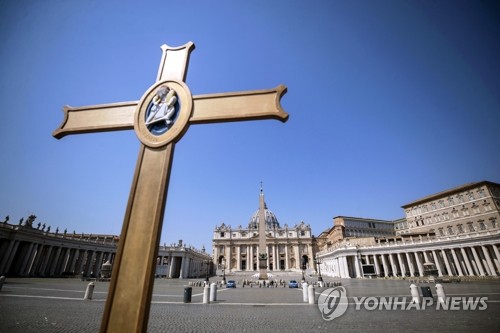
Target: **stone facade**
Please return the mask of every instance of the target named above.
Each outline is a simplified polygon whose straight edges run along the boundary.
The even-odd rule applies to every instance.
[[[178,278],[182,279],[189,278],[202,278],[207,276],[212,276],[214,273],[214,266],[211,258],[204,248],[201,251],[191,246],[187,246],[181,241],[177,244],[160,246],[157,260],[156,277],[173,278]]]
[[[73,276],[98,277],[103,263],[107,261],[113,261],[116,251],[118,237],[113,235],[101,235],[68,233],[65,231],[61,233],[57,230],[50,233],[50,227],[46,228],[38,223],[38,227],[32,226],[36,216],[32,215],[25,222],[21,220],[18,225],[8,224],[8,218],[0,224],[0,275],[28,277],[50,277]]]
[[[484,182],[467,184],[453,189],[435,194],[402,206],[405,211],[407,224],[406,228],[402,228],[398,230],[398,234],[407,233],[425,233],[430,232],[434,233],[439,237],[451,236],[458,234],[467,234],[472,232],[496,228],[500,219],[499,213],[500,201],[500,185],[491,182],[483,181]]]
[[[359,278],[371,275],[386,277],[406,276],[410,277],[424,276],[424,264],[432,264],[436,267],[438,276],[460,277],[483,276],[497,277],[500,273],[500,230],[498,223],[500,216],[500,184],[484,181],[465,185],[425,197],[403,206],[407,217],[393,222],[393,236],[385,237],[374,235],[370,237],[355,237],[339,236],[338,228],[332,227],[324,237],[328,240],[318,254],[321,264],[321,271],[323,275],[345,278],[355,277]],[[365,232],[359,236],[368,236]]]
[[[61,232],[57,229],[51,232],[49,227],[39,225],[33,226],[36,216],[32,215],[25,220],[21,219],[18,224],[10,224],[8,217],[0,224],[0,275],[24,277],[81,277],[96,278],[100,277],[102,266],[107,260],[112,264],[116,254],[119,237],[115,235],[82,234]],[[156,273],[157,277],[176,278],[195,278],[213,275],[214,271],[211,256],[203,250],[198,250],[191,246],[187,246],[181,241],[177,244],[160,246],[157,259]]]
[[[313,264],[315,240],[311,231],[311,227],[303,221],[291,227],[286,224],[281,227],[275,215],[265,204],[264,212],[266,227],[264,232],[266,237],[267,271],[271,273],[275,271],[301,271],[301,265],[304,261],[307,269],[313,269]],[[259,209],[252,216],[246,228],[241,226],[234,228],[223,223],[215,227],[212,244],[214,263],[220,270],[223,265],[226,270],[231,272],[246,271],[259,271],[259,247]]]

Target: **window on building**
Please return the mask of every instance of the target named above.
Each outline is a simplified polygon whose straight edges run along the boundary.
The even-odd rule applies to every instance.
[[[474,200],[474,194],[472,192],[468,192],[470,193],[467,193],[468,199],[470,200]]]
[[[459,218],[459,212],[455,209],[453,209],[452,214],[454,218]]]
[[[463,195],[461,194],[457,196],[457,197],[459,203],[463,203],[464,202]]]
[[[481,198],[485,197],[484,189],[480,189],[476,192],[478,192],[478,196]]]
[[[464,233],[464,229],[462,224],[458,224],[460,225],[457,225],[458,231],[458,233]]]
[[[485,221],[479,221],[479,226],[480,230],[486,230],[486,226],[484,222]]]
[[[444,208],[445,207],[444,200],[440,200],[438,203],[440,208]]]
[[[301,230],[300,234],[301,236],[305,236],[305,231]]]
[[[443,228],[440,228],[438,229],[439,233],[440,236],[444,236],[444,233]]]
[[[224,232],[220,232],[220,237],[223,238],[225,237],[225,233]]]
[[[497,226],[497,222],[495,218],[492,218],[491,221],[492,228],[496,228]]]
[[[448,197],[448,202],[449,206],[454,205],[454,201],[452,197],[450,197],[449,199]]]
[[[443,219],[445,220],[449,220],[449,215],[446,211],[443,215]]]
[[[475,214],[479,214],[480,212],[479,206],[475,204],[472,206],[473,213]]]
[[[475,229],[472,223],[470,221],[468,224],[468,228],[470,232],[474,232],[475,230]]]
[[[447,227],[448,235],[453,235],[454,233],[452,226],[449,226]]]
[[[489,202],[485,202],[487,203],[484,203],[483,208],[484,206],[484,211],[485,211],[487,212],[492,210],[491,206]]]
[[[432,210],[436,210],[436,205],[437,204],[433,203],[431,205]]]
[[[467,208],[463,208],[462,211],[463,216],[469,216],[470,214],[469,210]]]

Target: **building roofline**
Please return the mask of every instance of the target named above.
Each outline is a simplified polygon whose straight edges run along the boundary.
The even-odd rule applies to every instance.
[[[478,182],[474,182],[461,185],[451,189],[446,190],[430,195],[424,197],[409,203],[400,207],[403,209],[423,203],[431,200],[436,199],[447,196],[470,189],[475,188],[479,186],[486,185],[493,185],[500,186],[500,184],[488,181],[482,181]]]
[[[384,220],[371,218],[367,218],[348,216],[336,216],[332,219],[340,218],[347,219],[352,219],[364,221],[369,222],[389,223],[393,223],[396,221],[401,219],[401,218],[394,220]]]

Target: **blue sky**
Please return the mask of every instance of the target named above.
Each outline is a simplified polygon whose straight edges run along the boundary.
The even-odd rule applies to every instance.
[[[309,223],[315,236],[332,225],[332,217],[340,215],[388,219],[404,217],[400,206],[429,194],[474,181],[488,180],[500,183],[500,41],[500,5],[493,1],[134,1],[3,1],[0,5],[0,120],[1,126],[0,219],[9,214],[12,222],[34,213],[42,223],[70,232],[119,234],[140,144],[133,130],[128,131],[68,136],[59,141],[50,136],[62,121],[64,105],[79,106],[137,100],[154,83],[161,56],[160,45],[180,46],[192,40],[195,44],[186,81],[193,95],[270,88],[283,83],[289,88],[281,103],[290,116],[288,123],[272,120],[192,126],[176,147],[161,240],[166,244],[182,239],[189,244],[210,249],[213,228],[220,223],[246,226],[258,206],[259,184],[263,181],[267,204],[282,224]]]

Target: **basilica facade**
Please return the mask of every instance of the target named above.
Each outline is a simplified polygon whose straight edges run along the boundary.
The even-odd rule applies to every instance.
[[[313,269],[314,264],[315,242],[310,225],[303,222],[290,226],[286,224],[281,226],[275,214],[264,203],[251,217],[246,227],[241,226],[235,227],[223,223],[215,228],[212,241],[213,259],[217,268],[232,272],[259,271],[259,253],[263,253],[259,247],[259,236],[261,232],[265,233],[265,239],[267,258],[267,271],[271,273],[275,271],[295,271],[300,272],[302,268]],[[259,230],[259,216],[265,216],[265,230]],[[262,200],[264,195],[261,189]]]

